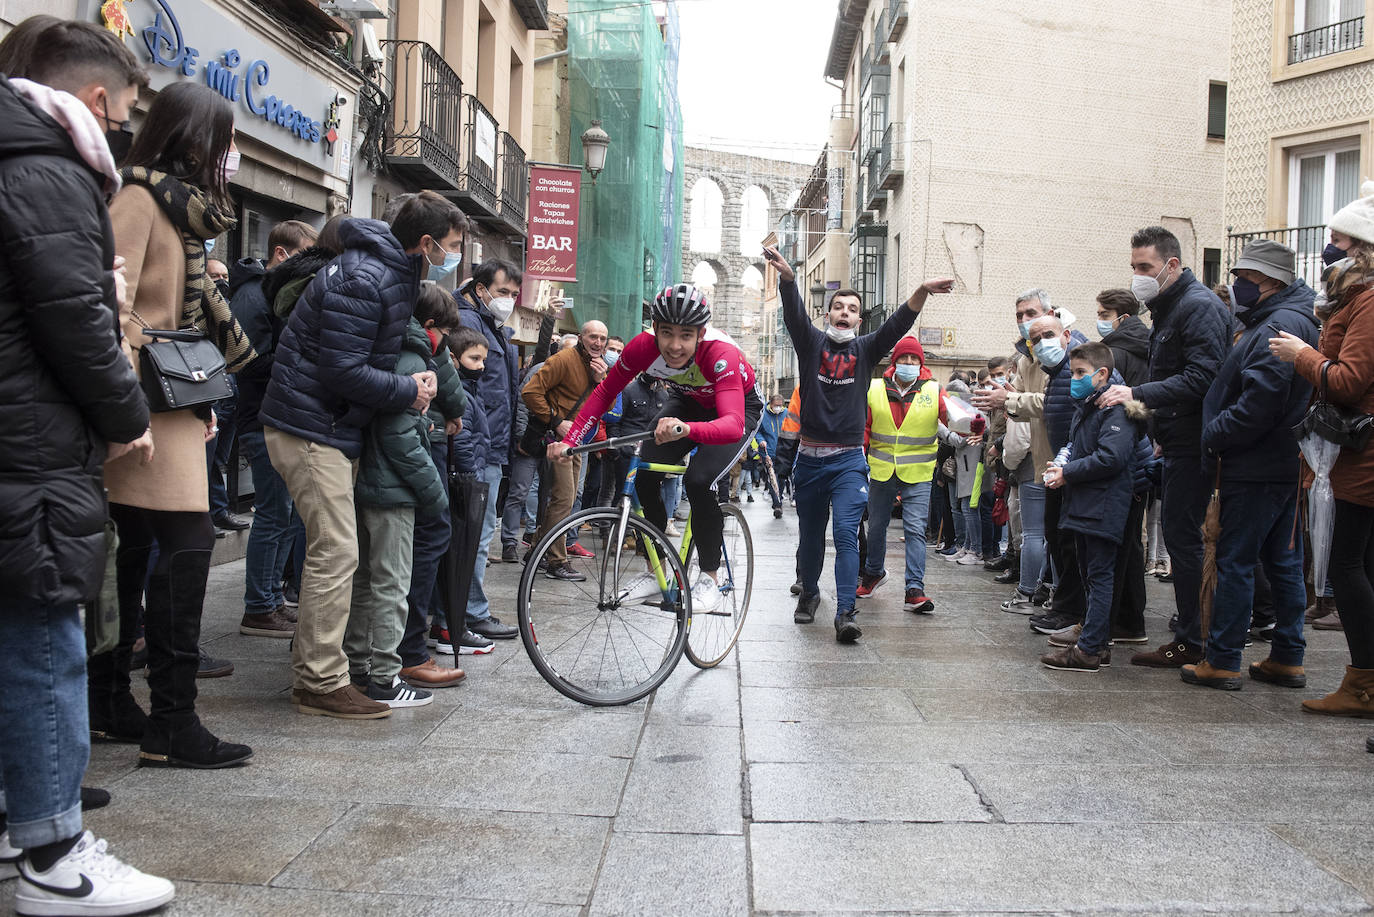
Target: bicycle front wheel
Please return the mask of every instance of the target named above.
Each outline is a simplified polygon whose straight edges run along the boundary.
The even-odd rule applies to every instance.
[[[629,704],[650,694],[668,678],[684,652],[690,618],[690,596],[685,571],[668,537],[640,517],[630,514],[623,528],[618,510],[595,508],[574,514],[538,542],[522,575],[518,598],[518,626],[523,644],[535,668],[557,691],[592,707]],[[569,533],[578,534],[583,525],[590,525],[581,542],[593,556],[568,555],[565,563],[550,572],[551,546],[563,544]]]
[[[699,668],[713,668],[727,657],[737,642],[746,618],[752,588],[753,566],[752,537],[744,515],[738,507],[724,503],[721,508],[724,517],[721,562],[717,574],[721,594],[719,607],[712,613],[694,612],[685,653],[689,660]],[[694,583],[701,572],[696,540],[693,536],[687,555],[688,582]]]

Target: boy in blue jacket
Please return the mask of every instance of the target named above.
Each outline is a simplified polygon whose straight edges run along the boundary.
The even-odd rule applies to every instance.
[[[1065,488],[1058,526],[1073,535],[1082,582],[1087,593],[1086,616],[1076,644],[1042,656],[1041,663],[1051,669],[1091,673],[1110,665],[1110,633],[1116,560],[1133,494],[1133,469],[1140,432],[1126,405],[1098,406],[1097,399],[1108,389],[1114,368],[1112,350],[1098,341],[1077,345],[1070,353],[1070,395],[1080,404],[1071,425],[1069,446],[1044,472],[1044,484],[1051,489]],[[1144,416],[1140,408],[1133,408],[1136,417]]]
[[[419,706],[432,702],[432,692],[411,686],[400,678],[401,660],[399,650],[409,611],[407,600],[412,570],[415,519],[447,512],[448,504],[445,486],[430,454],[428,434],[430,422],[414,405],[401,411],[378,413],[363,431],[362,455],[354,490],[356,506],[359,563],[352,580],[352,600],[343,645],[348,661],[351,682],[371,699],[393,708]],[[424,371],[433,349],[424,329],[412,319],[406,330],[394,372],[405,378]]]

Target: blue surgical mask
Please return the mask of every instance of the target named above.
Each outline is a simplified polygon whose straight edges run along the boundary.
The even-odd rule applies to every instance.
[[[604,361],[608,367],[613,366],[617,361],[620,355],[619,351],[613,351],[607,350],[604,354]]]
[[[894,371],[894,375],[897,380],[905,384],[909,384],[918,378],[921,367],[917,364],[897,364]]]
[[[1046,369],[1053,369],[1063,362],[1065,350],[1056,339],[1048,339],[1035,342],[1033,349],[1034,353],[1037,358]]]
[[[460,265],[462,261],[462,252],[455,253],[444,250],[444,258],[442,264],[436,264],[431,260],[429,255],[425,254],[426,260],[429,264],[427,279],[433,282],[440,282],[454,272]]]
[[[1113,332],[1115,328],[1114,321],[1110,320],[1103,320],[1099,319],[1097,322],[1097,328],[1101,337],[1105,337]]]
[[[1095,387],[1093,380],[1093,375],[1081,377],[1072,379],[1070,383],[1070,395],[1075,400],[1084,400],[1094,391]]]
[[[1017,327],[1022,340],[1028,340],[1030,332],[1030,328],[1031,322],[1027,322],[1023,323],[1018,323]]]
[[[207,254],[213,253],[217,239],[212,238],[205,240],[204,245]]]
[[[999,375],[992,377],[992,381],[998,385],[1005,385],[1007,382],[1007,377],[1004,375]]]

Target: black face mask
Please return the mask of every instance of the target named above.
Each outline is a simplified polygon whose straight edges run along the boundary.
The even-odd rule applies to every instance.
[[[1324,264],[1328,266],[1343,259],[1347,256],[1346,252],[1338,247],[1333,243],[1329,243],[1322,252],[1322,259]]]
[[[118,123],[111,127],[112,122],[108,115],[108,103],[106,103],[106,114],[103,116],[107,126],[105,133],[106,140],[116,165],[120,165],[127,156],[133,141],[133,132],[129,121]]]
[[[227,302],[229,301],[231,293],[229,283],[225,280],[219,279],[214,281],[216,288],[223,299]]]
[[[476,381],[480,380],[485,370],[477,370],[458,364],[458,371],[461,378],[465,380]]]

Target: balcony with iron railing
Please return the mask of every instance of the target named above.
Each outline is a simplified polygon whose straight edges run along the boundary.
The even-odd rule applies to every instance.
[[[549,29],[548,8],[547,0],[512,0],[512,5],[529,31],[544,31]]]
[[[501,183],[499,201],[499,214],[503,222],[514,232],[524,236],[527,230],[527,209],[529,184],[525,152],[510,133],[501,132]]]
[[[1236,264],[1245,246],[1251,242],[1262,239],[1276,241],[1296,252],[1296,274],[1305,280],[1310,287],[1319,288],[1324,265],[1322,254],[1327,242],[1328,233],[1326,225],[1310,225],[1306,226],[1237,233],[1231,232],[1228,226],[1227,271],[1223,276],[1229,276],[1229,270]]]
[[[462,81],[435,49],[426,42],[411,40],[388,40],[382,42],[387,56],[387,69],[393,86],[392,99],[393,116],[383,138],[383,149],[389,169],[420,186],[440,190],[459,188],[461,173],[460,165]]]
[[[1363,47],[1364,17],[1358,17],[1294,34],[1289,37],[1288,60],[1289,65],[1325,56]]]
[[[499,126],[496,120],[476,96],[469,94],[464,97],[465,113],[463,156],[457,183],[457,198],[469,216],[480,220],[499,218],[497,188]]]
[[[902,122],[888,123],[882,135],[877,158],[878,170],[877,187],[884,191],[896,189],[901,184],[904,174],[905,146],[903,142]]]
[[[889,42],[896,42],[903,34],[907,24],[908,14],[907,0],[889,0],[886,12],[886,24],[888,31],[885,39]]]

